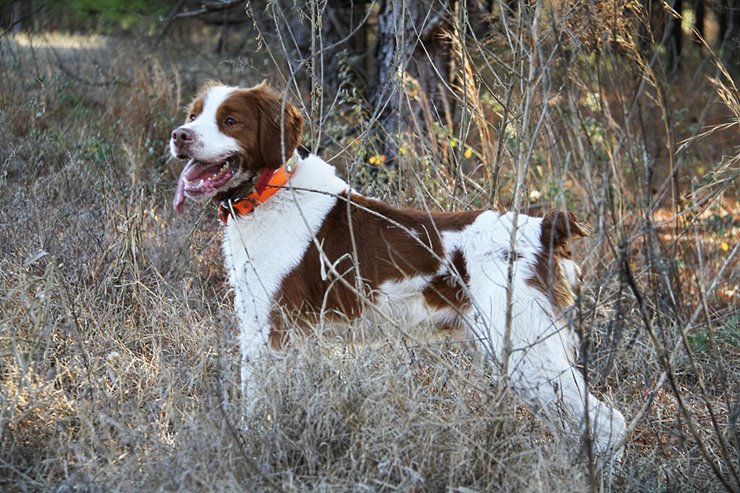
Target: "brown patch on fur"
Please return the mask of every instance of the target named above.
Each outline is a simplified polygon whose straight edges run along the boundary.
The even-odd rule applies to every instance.
[[[568,240],[574,237],[586,237],[587,233],[584,227],[580,225],[572,213],[550,210],[543,218],[540,237],[541,249],[537,256],[533,277],[527,282],[532,286],[537,288],[547,296],[554,305],[562,309],[573,303],[573,294],[560,269],[558,258],[570,259],[571,255],[568,246]]]
[[[564,212],[553,210],[549,210],[543,218],[541,237],[543,244],[548,246],[552,245],[555,248],[562,246],[571,238],[576,237],[584,237],[588,235],[586,228],[579,223],[572,212]]]
[[[186,118],[185,123],[187,123],[193,119],[198,117],[203,111],[206,93],[212,88],[216,86],[223,85],[219,82],[214,80],[209,80],[200,87],[195,97],[188,107],[186,114]]]
[[[216,116],[217,123],[221,132],[239,141],[243,150],[241,154],[242,165],[256,174],[266,168],[276,169],[283,165],[294,153],[299,143],[303,127],[303,118],[293,105],[287,102],[282,113],[282,97],[264,83],[253,88],[237,90],[224,101],[218,109]],[[226,122],[232,120],[231,125]]]
[[[451,259],[452,269],[442,274],[435,276],[423,290],[423,295],[426,303],[431,307],[437,309],[450,308],[460,311],[464,310],[470,307],[470,301],[464,290],[464,286],[468,284],[469,280],[469,276],[464,255],[459,249],[453,252]]]
[[[204,105],[204,101],[202,97],[193,101],[190,106],[188,110],[188,116],[186,122],[191,121],[196,118],[202,113]]]
[[[398,281],[412,276],[437,274],[445,255],[440,236],[442,231],[457,231],[472,223],[482,211],[443,213],[431,213],[410,209],[397,209],[380,201],[353,194],[349,197],[345,192],[325,219],[316,239],[322,247],[325,257],[323,261],[315,244],[311,246],[298,266],[283,279],[278,300],[282,312],[293,316],[301,313],[306,324],[315,324],[322,309],[328,319],[355,319],[361,315],[366,301],[372,302],[381,284],[386,281]],[[459,271],[465,270],[464,259],[460,256],[454,265]],[[358,250],[353,254],[352,235]],[[332,265],[337,273],[329,271]],[[326,278],[321,278],[322,268]]]

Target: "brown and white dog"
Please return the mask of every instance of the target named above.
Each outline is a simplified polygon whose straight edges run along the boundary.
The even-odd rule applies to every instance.
[[[588,393],[580,372],[573,367],[575,340],[562,318],[562,310],[573,302],[572,288],[578,281],[578,269],[567,251],[567,239],[585,234],[569,213],[552,212],[541,218],[518,215],[512,284],[508,279],[513,215],[481,210],[447,213],[395,208],[352,191],[348,184],[336,175],[335,168],[313,154],[303,158],[296,153],[304,123],[300,113],[266,85],[243,89],[209,82],[190,105],[186,122],[172,133],[170,145],[172,156],[188,161],[179,178],[173,206],[181,212],[186,198],[197,200],[216,199],[226,229],[223,248],[239,321],[243,387],[248,401],[253,391],[252,361],[262,350],[287,344],[291,330],[321,329],[361,318],[405,329],[426,322],[462,340],[469,340],[493,361],[501,361],[507,323],[507,291],[511,284],[510,358],[507,367],[511,385],[530,407],[547,418],[562,433],[580,437],[588,423],[596,453],[609,454],[624,435],[626,425],[620,412]]]

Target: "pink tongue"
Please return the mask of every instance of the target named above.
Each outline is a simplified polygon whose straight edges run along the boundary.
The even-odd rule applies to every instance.
[[[185,186],[184,177],[181,175],[178,181],[177,187],[173,201],[173,207],[177,213],[181,214],[184,209],[185,196],[184,189]]]
[[[174,199],[173,200],[173,207],[177,213],[182,213],[184,209],[185,195],[184,190],[186,177],[197,164],[196,162],[191,160],[183,169],[179,177]]]

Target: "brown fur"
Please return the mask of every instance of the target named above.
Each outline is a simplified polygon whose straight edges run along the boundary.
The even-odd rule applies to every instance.
[[[423,291],[425,301],[430,307],[441,309],[448,307],[453,307],[459,310],[464,310],[470,307],[470,301],[465,292],[464,287],[469,281],[469,276],[464,255],[461,250],[455,250],[452,255],[451,262],[453,268],[449,271],[434,277],[429,284]]]
[[[354,319],[363,313],[363,297],[372,303],[378,287],[385,281],[397,281],[417,275],[433,275],[438,272],[444,257],[440,233],[444,231],[457,231],[472,223],[482,211],[443,213],[431,213],[410,209],[397,209],[382,202],[354,194],[341,194],[338,203],[327,216],[316,238],[327,258],[323,263],[325,272],[329,271],[328,265],[333,265],[339,275],[329,274],[324,281],[318,275],[322,268],[319,252],[315,245],[311,246],[297,268],[288,274],[282,282],[278,304],[283,312],[310,325],[314,325],[323,306],[330,319]],[[434,307],[453,305],[461,308],[466,299],[457,285],[454,274],[436,275],[424,291],[425,299]],[[467,275],[463,254],[459,252],[452,259],[453,266],[464,279]],[[358,248],[353,258],[352,235]],[[358,270],[362,282],[358,283]]]
[[[560,258],[571,259],[571,253],[568,247],[568,239],[575,237],[585,237],[588,233],[578,222],[571,212],[563,212],[551,210],[544,216],[541,230],[540,239],[542,247],[537,257],[534,277],[527,282],[547,295],[553,304],[562,309],[573,303],[573,294],[562,274],[558,260]]]

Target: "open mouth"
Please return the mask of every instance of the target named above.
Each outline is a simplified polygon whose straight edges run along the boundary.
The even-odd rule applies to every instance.
[[[191,160],[182,171],[179,178],[173,204],[174,209],[180,214],[183,210],[185,197],[196,200],[210,197],[220,190],[235,176],[238,165],[238,157],[230,156],[224,160],[216,162],[203,162]]]

